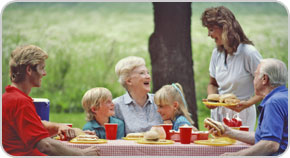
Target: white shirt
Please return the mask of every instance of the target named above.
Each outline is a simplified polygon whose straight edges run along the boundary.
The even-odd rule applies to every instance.
[[[225,52],[219,52],[216,48],[213,50],[209,69],[210,75],[211,77],[215,78],[219,86],[218,90],[219,94],[232,93],[236,95],[240,100],[247,100],[251,98],[254,94],[254,87],[253,83],[254,77],[254,73],[262,57],[258,51],[256,50],[254,46],[247,44],[240,44],[238,47],[236,52],[232,55],[228,55],[226,60],[227,60],[225,65]],[[250,130],[253,131],[255,126],[256,120],[256,110],[255,105],[253,105],[239,113],[244,125],[250,126]],[[226,116],[228,112],[231,118],[236,112],[223,107],[219,107],[211,110],[211,114],[213,119],[220,121]]]

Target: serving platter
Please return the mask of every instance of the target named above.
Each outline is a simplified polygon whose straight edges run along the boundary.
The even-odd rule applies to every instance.
[[[210,106],[235,106],[238,104],[230,104],[215,102],[211,102],[203,101],[203,104]]]

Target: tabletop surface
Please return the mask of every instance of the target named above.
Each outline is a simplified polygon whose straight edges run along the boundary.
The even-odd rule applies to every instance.
[[[79,148],[83,149],[88,147],[94,145],[99,147],[101,151],[101,156],[217,156],[222,154],[226,152],[234,152],[250,147],[251,145],[237,141],[235,144],[226,146],[213,146],[194,144],[195,143],[187,144],[181,144],[180,142],[176,142],[173,144],[160,145],[144,144],[139,144],[135,141],[129,140],[108,140],[108,142],[104,144],[76,144],[70,143],[66,141],[61,141],[66,145],[72,147]]]

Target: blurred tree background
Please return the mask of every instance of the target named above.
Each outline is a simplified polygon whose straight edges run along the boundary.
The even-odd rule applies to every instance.
[[[114,67],[117,61],[124,57],[131,55],[141,56],[146,59],[147,66],[151,71],[151,62],[148,49],[149,38],[154,30],[153,3],[147,2],[125,2],[119,3],[87,2],[83,3],[69,2],[65,3],[37,2],[15,2],[10,4],[3,10],[2,21],[2,94],[9,83],[9,56],[12,50],[20,45],[29,44],[37,45],[44,49],[49,55],[46,65],[47,74],[42,81],[42,88],[33,88],[30,95],[34,98],[48,98],[50,102],[50,120],[57,122],[69,122],[80,128],[85,124],[85,117],[81,105],[81,98],[86,91],[93,87],[105,87],[111,90],[114,98],[126,92],[118,82],[114,71]],[[196,97],[198,108],[197,114],[200,121],[209,116],[209,110],[204,107],[200,99],[207,97],[206,90],[209,78],[208,68],[212,50],[215,46],[214,40],[207,36],[207,29],[201,26],[200,17],[205,8],[223,5],[232,10],[247,35],[253,42],[264,58],[276,58],[282,60],[288,65],[288,17],[286,9],[280,3],[270,2],[252,2],[230,3],[194,2],[190,5],[192,9],[191,26],[191,40],[194,65],[194,74]],[[201,128],[203,123],[198,123]],[[191,99],[192,96],[185,96]]]

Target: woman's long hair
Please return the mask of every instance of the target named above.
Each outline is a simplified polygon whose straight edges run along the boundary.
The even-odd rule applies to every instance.
[[[252,41],[250,41],[244,33],[239,23],[236,19],[233,13],[227,8],[223,6],[218,6],[220,7],[208,8],[203,12],[203,13],[201,17],[202,23],[202,25],[209,28],[210,27],[217,26],[221,28],[222,28],[222,40],[224,41],[224,45],[220,46],[218,46],[218,50],[221,52],[225,51],[230,54],[232,54],[237,51],[237,48],[240,43],[249,44],[254,45]]]

